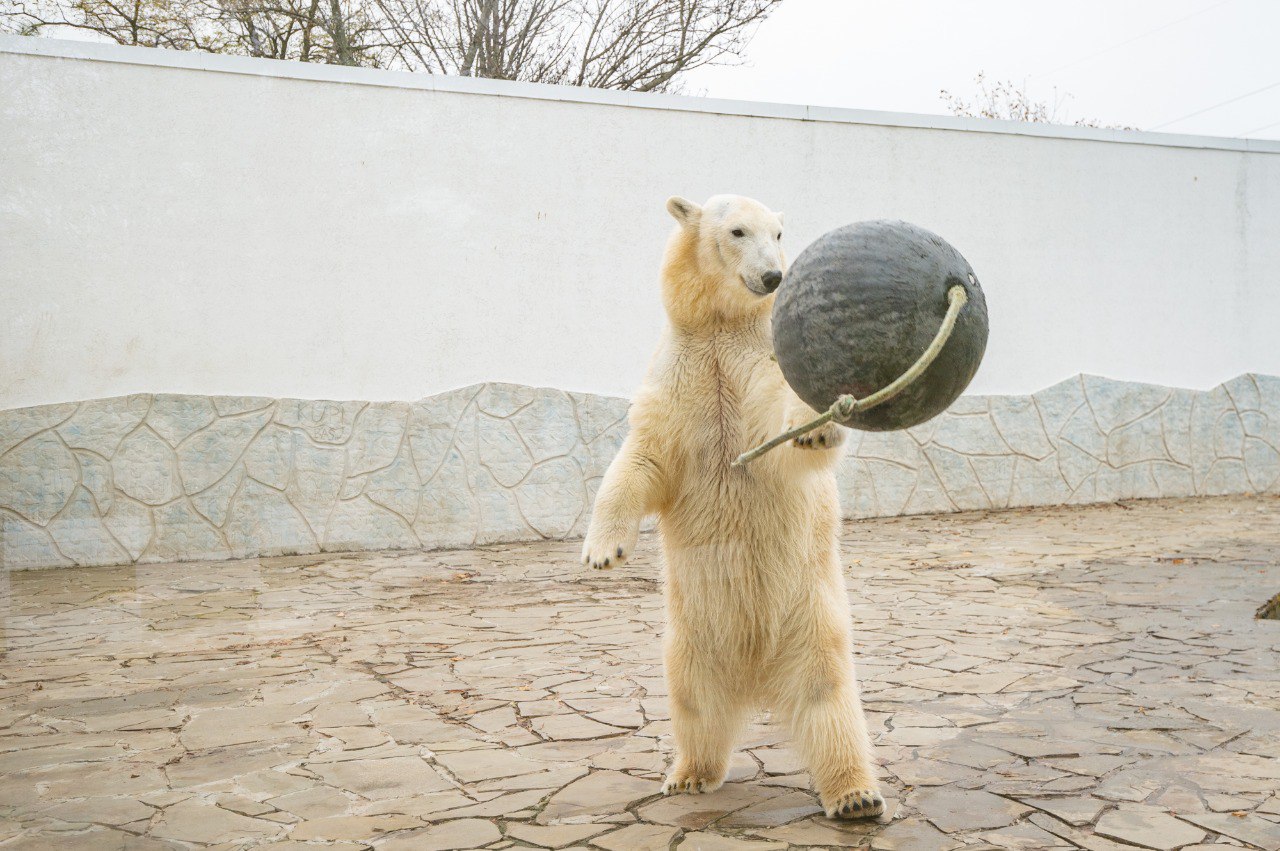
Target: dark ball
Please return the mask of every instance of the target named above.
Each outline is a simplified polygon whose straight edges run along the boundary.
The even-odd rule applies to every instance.
[[[877,220],[853,224],[828,232],[805,249],[793,263],[779,289],[772,316],[774,350],[784,376],[799,397],[816,410],[823,413],[844,393],[861,399],[893,382],[919,358],[938,332],[948,306],[947,291],[956,284],[965,287],[968,297],[947,344],[926,371],[897,397],[855,415],[844,424],[871,432],[904,429],[923,423],[945,410],[967,387],[981,362],[988,336],[988,317],[984,294],[968,262],[954,247],[932,232],[906,222]]]

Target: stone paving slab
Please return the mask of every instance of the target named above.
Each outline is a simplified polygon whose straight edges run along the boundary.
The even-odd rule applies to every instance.
[[[660,660],[661,603],[653,538],[644,539],[634,564],[611,574],[582,571],[572,542],[506,545],[454,552],[317,555],[234,562],[17,572],[5,575],[0,666],[0,848],[115,849],[243,848],[440,849],[497,848],[686,849],[856,848],[861,849],[1198,849],[1229,846],[1280,851],[1280,622],[1253,619],[1257,605],[1280,589],[1280,499],[1229,497],[873,520],[846,524],[842,547],[856,623],[858,667],[888,802],[886,817],[867,824],[825,820],[784,732],[763,715],[747,730],[724,787],[712,795],[663,798],[657,792],[672,746]]]

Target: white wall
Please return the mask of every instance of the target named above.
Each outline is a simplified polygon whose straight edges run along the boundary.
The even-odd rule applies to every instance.
[[[1204,389],[1244,371],[1280,374],[1280,143],[970,122],[952,119],[599,92],[7,37],[0,39],[0,409],[142,391],[384,400],[411,399],[470,383],[497,380],[624,395],[636,386],[661,325],[655,274],[669,222],[662,205],[669,194],[747,193],[787,213],[791,254],[831,227],[874,216],[908,219],[943,234],[968,257],[986,287],[992,320],[991,344],[972,392],[1029,393],[1077,372]]]

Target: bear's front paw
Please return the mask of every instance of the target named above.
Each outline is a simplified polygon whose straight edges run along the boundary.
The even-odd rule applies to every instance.
[[[723,773],[719,776],[712,776],[694,769],[677,766],[667,775],[662,788],[662,794],[667,795],[683,793],[700,794],[713,792],[723,784]]]
[[[828,800],[824,797],[823,804],[827,818],[857,819],[878,817],[885,812],[885,803],[879,791],[873,788],[851,791]]]
[[[622,565],[634,552],[638,536],[638,524],[613,524],[597,526],[593,524],[587,535],[582,552],[583,565],[599,570],[608,569]]]
[[[811,449],[829,449],[838,447],[845,441],[845,430],[836,424],[828,422],[818,428],[792,439],[792,445],[798,448]]]

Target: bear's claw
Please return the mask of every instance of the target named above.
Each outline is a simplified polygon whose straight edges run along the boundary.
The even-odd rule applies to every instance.
[[[602,559],[594,559],[589,555],[584,557],[583,564],[594,569],[601,570],[611,569],[614,562],[613,558],[607,556]],[[620,547],[617,556],[617,564],[621,564],[623,560],[623,553]]]
[[[723,781],[687,775],[679,772],[674,772],[665,779],[662,789],[662,795],[668,795],[684,793],[693,794],[701,794],[713,792],[721,786]]]
[[[828,423],[812,431],[792,439],[792,445],[798,448],[809,449],[824,449],[837,447],[844,442],[844,432],[838,426]]]
[[[623,564],[631,555],[634,545],[610,542],[606,543],[597,543],[589,537],[584,544],[582,556],[582,562],[584,566],[598,570],[606,570]]]
[[[853,791],[837,799],[825,807],[826,817],[831,818],[856,819],[877,817],[883,814],[885,810],[885,804],[883,798],[879,792],[873,789]]]

